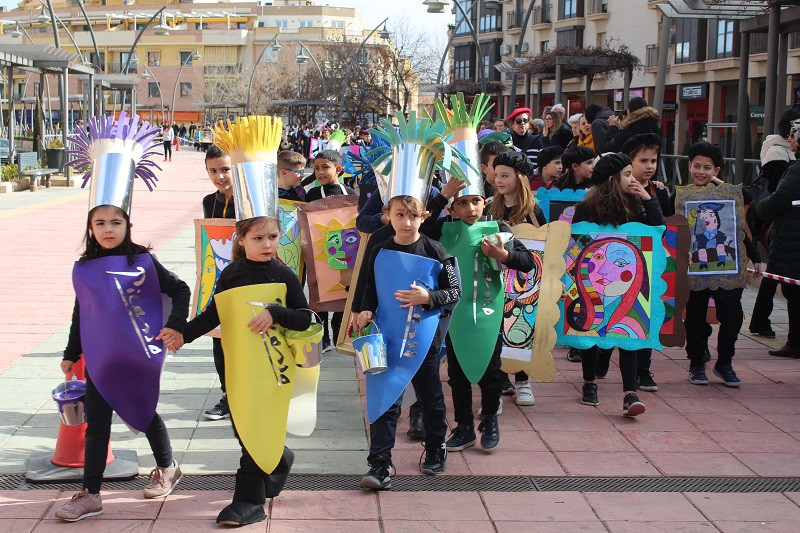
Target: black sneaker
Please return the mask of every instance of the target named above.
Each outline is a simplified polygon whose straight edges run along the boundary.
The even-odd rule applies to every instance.
[[[689,373],[689,382],[693,384],[700,385],[708,385],[709,381],[707,376],[705,372],[705,367],[701,366],[696,367],[690,366]]]
[[[627,417],[633,417],[638,415],[644,413],[646,409],[644,403],[639,400],[638,396],[634,393],[629,393],[624,397],[623,408],[623,415]]]
[[[380,454],[373,458],[370,462],[370,470],[360,479],[359,487],[363,489],[382,490],[386,490],[391,489],[391,477],[395,472],[391,461],[387,456]]]
[[[242,526],[256,523],[264,521],[266,518],[263,506],[237,500],[235,500],[222,510],[217,517],[216,522],[224,525],[237,526]]]
[[[424,421],[421,408],[415,403],[409,408],[409,428],[406,433],[408,437],[415,439],[424,439],[425,435]]]
[[[738,377],[730,364],[724,364],[722,365],[716,364],[713,369],[713,374],[722,379],[725,385],[736,388],[741,386],[741,381]]]
[[[649,370],[649,368],[645,368],[640,370],[638,376],[638,389],[644,391],[655,392],[659,390],[657,385],[653,378],[653,374]]]
[[[447,450],[444,443],[440,447],[432,448],[425,448],[424,454],[425,458],[423,462],[421,458],[420,470],[422,474],[436,475],[444,473],[446,469],[447,454]]]
[[[755,330],[752,328],[750,328],[750,333],[759,337],[768,338],[772,339],[776,337],[776,331],[772,330],[771,326],[764,326]]]
[[[445,444],[447,451],[461,451],[476,444],[476,434],[474,429],[474,425],[458,424],[451,434],[450,437]]]
[[[223,395],[217,404],[212,408],[208,410],[204,411],[204,417],[209,420],[218,420],[230,418],[230,412],[226,394]]]
[[[598,396],[597,392],[598,388],[596,383],[584,383],[582,390],[582,396],[581,403],[585,405],[597,406],[599,403]]]
[[[597,364],[595,375],[596,379],[604,379],[609,371],[610,362],[613,351],[613,349],[599,349],[598,359]]]
[[[498,421],[496,415],[484,417],[478,428],[481,433],[481,448],[487,452],[493,452],[494,450],[499,444],[500,439]]]
[[[501,386],[501,395],[513,396],[515,393],[515,388],[508,378],[508,377],[505,373],[505,382]]]
[[[567,355],[567,360],[570,362],[582,362],[582,354],[581,350],[574,348],[570,348],[570,349]]]

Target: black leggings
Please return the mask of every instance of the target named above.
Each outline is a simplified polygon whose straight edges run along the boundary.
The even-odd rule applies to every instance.
[[[164,146],[164,154],[165,160],[167,157],[171,158],[172,152],[172,142],[170,141],[165,141],[163,142]]]
[[[111,407],[96,388],[87,373],[86,380],[85,409],[88,424],[86,430],[83,483],[83,488],[94,494],[99,493],[105,468],[111,428],[113,411]],[[146,436],[148,440],[158,467],[165,468],[173,467],[172,448],[167,430],[160,416],[156,413],[146,432]]]
[[[622,378],[624,391],[636,391],[637,385],[637,365],[638,351],[632,351],[619,349],[619,365]],[[589,382],[595,381],[596,375],[597,364],[599,356],[599,348],[596,346],[586,350],[582,350],[582,368],[584,381]]]
[[[474,419],[472,409],[472,385],[463,370],[453,350],[449,335],[446,344],[448,368],[448,380],[451,390],[454,408],[454,419],[457,424],[474,425]],[[496,415],[500,403],[501,389],[504,375],[501,371],[501,360],[502,340],[499,336],[492,355],[484,374],[478,382],[481,392],[481,404],[483,416]]]
[[[213,358],[216,371],[220,380],[221,389],[223,393],[226,393],[225,376],[224,353],[222,348],[221,339],[217,338],[213,338],[212,343]]]

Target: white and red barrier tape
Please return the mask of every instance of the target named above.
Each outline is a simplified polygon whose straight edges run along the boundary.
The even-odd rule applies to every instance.
[[[765,272],[762,272],[760,275],[763,277],[777,281],[796,285],[800,285],[800,280],[786,277],[778,275]],[[755,273],[755,270],[751,268],[747,268],[748,272]]]

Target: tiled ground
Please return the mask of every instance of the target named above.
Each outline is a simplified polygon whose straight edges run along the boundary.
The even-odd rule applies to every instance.
[[[670,348],[654,353],[652,369],[661,391],[641,394],[648,412],[634,420],[621,417],[622,387],[616,362],[599,386],[600,404],[597,408],[580,405],[581,365],[567,362],[564,349],[555,350],[556,376],[552,383],[535,383],[536,405],[521,408],[505,397],[500,449],[491,456],[475,448],[451,455],[441,483],[446,490],[449,475],[623,476],[800,476],[800,361],[769,357],[767,347],[784,343],[787,319],[785,301],[778,295],[772,321],[779,337],[774,341],[739,336],[735,366],[745,385],[730,390],[713,377],[708,388],[687,383],[688,362],[682,349]],[[287,492],[270,505],[268,522],[251,529],[261,531],[498,531],[797,531],[799,494],[457,493],[453,492],[364,494],[348,492]],[[87,193],[72,189],[41,190],[0,196],[0,240],[16,243],[0,257],[5,276],[0,294],[0,391],[0,473],[23,473],[30,453],[54,450],[58,419],[48,392],[62,379],[58,366],[74,298],[70,282],[71,264],[78,255],[86,214]],[[188,474],[232,473],[238,465],[237,447],[228,422],[205,422],[200,414],[220,397],[208,339],[201,339],[166,361],[159,410],[168,426],[176,455]],[[363,411],[363,384],[348,357],[332,353],[323,364],[317,431],[308,438],[288,441],[297,454],[294,473],[362,474],[365,469],[367,444]],[[210,190],[199,153],[181,151],[162,175],[156,193],[137,190],[134,202],[134,239],[152,244],[163,263],[194,287],[193,217],[200,215],[200,198]],[[200,531],[214,528],[212,520],[230,497],[228,492],[177,491],[164,501],[143,501],[137,492],[106,493],[106,515],[77,526],[87,531]],[[70,494],[40,490],[25,492],[0,492],[0,532],[64,529],[51,519],[55,501]],[[406,439],[407,419],[402,417],[394,460],[400,474],[417,474],[421,446]],[[154,466],[146,441],[116,422],[111,433],[113,447],[137,450],[142,474]],[[752,309],[756,290],[747,289],[742,303],[746,313]]]

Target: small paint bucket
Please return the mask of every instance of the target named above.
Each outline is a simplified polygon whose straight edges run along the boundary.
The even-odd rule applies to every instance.
[[[52,396],[54,400],[58,404],[60,416],[63,423],[68,426],[77,426],[85,422],[85,410],[84,403],[86,382],[81,380],[73,379],[59,384],[52,392]]]
[[[322,356],[321,341],[323,336],[324,330],[322,325],[318,323],[312,323],[308,329],[301,331],[287,330],[284,334],[287,343],[294,355],[296,365],[300,367],[307,368],[318,366],[322,361]]]
[[[353,340],[353,347],[356,352],[356,357],[361,371],[365,374],[376,374],[381,373],[387,370],[387,349],[383,334],[379,332],[359,337]]]

